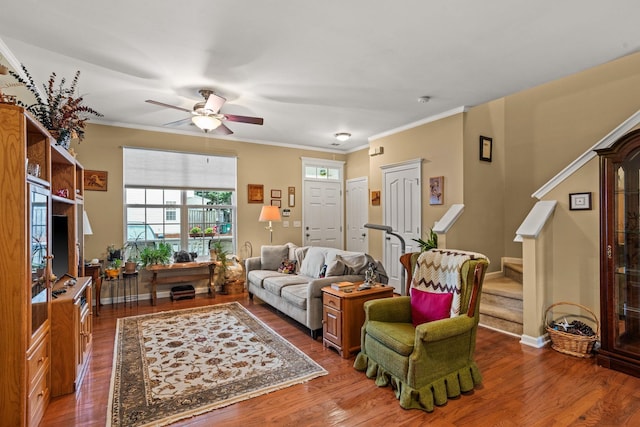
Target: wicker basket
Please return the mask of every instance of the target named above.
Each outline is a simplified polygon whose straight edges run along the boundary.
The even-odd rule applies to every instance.
[[[596,315],[588,308],[580,304],[568,302],[560,302],[550,305],[545,312],[545,326],[551,341],[551,347],[556,351],[578,357],[587,358],[591,357],[593,347],[599,336],[599,322]],[[578,335],[556,330],[549,326],[549,322],[546,317],[551,309],[560,305],[570,305],[579,307],[587,312],[591,315],[596,326],[595,335],[591,336],[586,336]]]

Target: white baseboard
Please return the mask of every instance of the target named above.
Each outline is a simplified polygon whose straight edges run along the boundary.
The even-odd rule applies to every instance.
[[[531,347],[537,348],[541,348],[545,346],[549,341],[548,336],[547,334],[542,335],[544,336],[534,337],[526,335],[522,335],[520,343]]]
[[[511,336],[517,338],[521,338],[521,335],[514,333],[506,331],[490,326],[483,324],[484,323],[479,323],[479,326],[488,329]]]

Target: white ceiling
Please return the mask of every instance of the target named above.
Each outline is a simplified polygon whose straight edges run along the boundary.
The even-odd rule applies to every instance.
[[[384,2],[371,0],[272,0],[266,1],[176,0],[112,0],[99,2],[83,0],[6,0],[0,9],[0,52],[10,64],[24,63],[38,82],[45,82],[52,71],[69,79],[81,69],[79,88],[87,104],[103,113],[105,118],[93,122],[205,135],[193,126],[168,127],[163,124],[187,117],[188,113],[145,103],[146,98],[190,109],[200,99],[198,88],[210,88],[228,99],[221,112],[264,117],[264,126],[226,122],[235,133],[227,139],[294,145],[347,152],[367,145],[370,137],[466,106],[476,105],[619,58],[640,49],[640,0],[538,0],[401,0]],[[349,132],[353,137],[335,148],[334,133]],[[418,96],[431,96],[429,103],[417,103]]]

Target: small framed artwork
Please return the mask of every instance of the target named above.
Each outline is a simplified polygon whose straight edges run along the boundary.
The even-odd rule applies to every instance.
[[[569,194],[569,204],[570,210],[592,210],[591,197],[591,192],[585,192],[583,193],[573,193]]]
[[[271,192],[271,198],[277,198],[277,199],[281,198],[281,190],[276,190],[272,189]]]
[[[295,205],[295,187],[291,186],[292,187],[288,187],[288,206],[290,207],[294,207]]]
[[[92,191],[107,191],[108,179],[108,172],[106,171],[84,170],[84,189]]]
[[[374,206],[379,206],[380,204],[381,191],[371,191],[371,205]]]
[[[280,208],[281,206],[281,200],[279,199],[272,199],[271,201],[271,205],[274,206],[276,206]]]
[[[438,177],[433,177],[429,178],[429,183],[430,195],[429,199],[430,205],[440,205],[444,203],[444,179],[443,175]]]
[[[264,203],[264,186],[260,184],[248,184],[248,203]]]
[[[483,136],[479,136],[479,158],[481,161],[492,162],[492,138],[487,137]]]

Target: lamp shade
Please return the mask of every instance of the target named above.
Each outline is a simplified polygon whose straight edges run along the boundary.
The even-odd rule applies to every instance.
[[[220,126],[221,122],[218,118],[212,116],[202,115],[196,115],[192,117],[192,122],[199,128],[205,131],[213,130]]]
[[[259,218],[259,222],[272,221],[281,221],[281,217],[280,212],[278,207],[276,206],[265,205],[262,208]]]
[[[83,211],[83,234],[86,235],[91,235],[93,234],[90,222],[87,214],[86,211]]]

